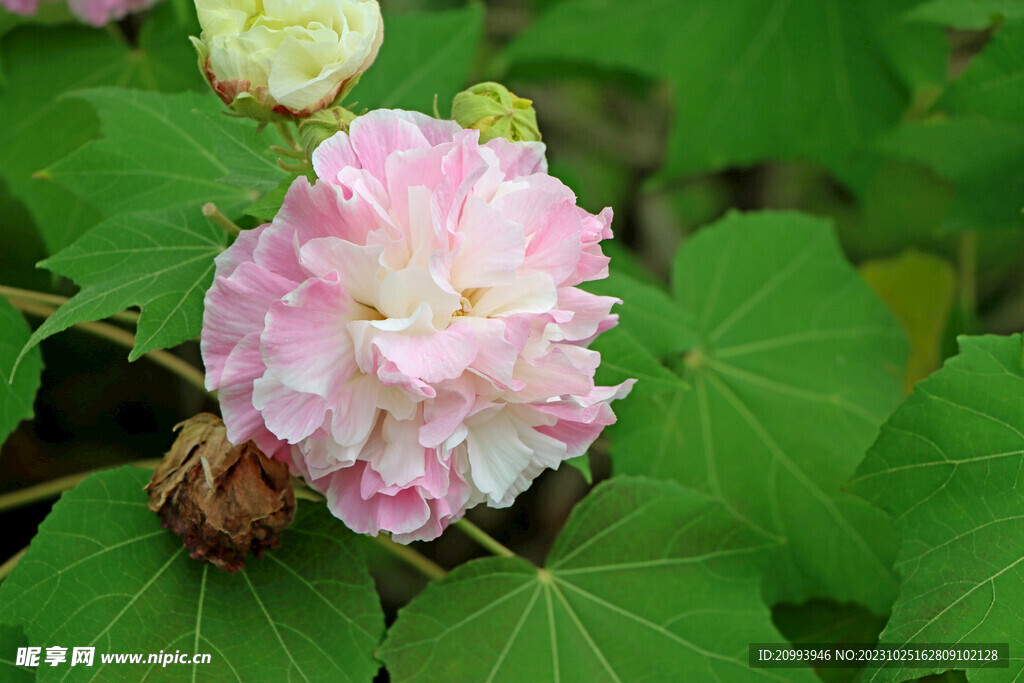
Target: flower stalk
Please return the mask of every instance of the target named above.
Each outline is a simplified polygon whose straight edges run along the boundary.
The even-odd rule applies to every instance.
[[[500,557],[516,557],[515,553],[500,543],[477,526],[464,517],[455,524],[460,530],[484,548],[493,554]]]
[[[66,297],[7,286],[0,285],[0,294],[10,300],[15,298],[44,304],[55,307],[59,307],[67,303],[70,299]],[[110,316],[109,319],[129,324],[137,324],[140,315],[134,311],[127,310]]]
[[[204,374],[192,365],[168,352],[161,350],[153,350],[143,354],[150,360],[171,372],[207,394]],[[110,324],[99,322],[83,322],[74,324],[76,328],[130,349],[134,348],[136,340],[133,334]],[[50,306],[10,295],[8,299],[15,308],[30,315],[46,318],[55,313],[56,309]]]
[[[442,567],[413,549],[396,543],[385,534],[380,534],[372,538],[376,543],[393,555],[416,569],[431,580],[441,580],[448,574]]]
[[[0,564],[0,582],[6,579],[14,569],[27,551],[28,547],[26,546],[11,557],[2,564]]]
[[[203,215],[212,222],[223,229],[230,235],[237,237],[241,232],[241,228],[224,214],[219,209],[213,202],[209,202],[203,205],[202,210]]]
[[[62,493],[73,488],[86,478],[96,473],[111,468],[108,466],[62,477],[4,494],[0,495],[0,512],[21,507],[57,497]],[[154,468],[161,462],[161,458],[137,461],[129,464],[137,467],[146,468]]]

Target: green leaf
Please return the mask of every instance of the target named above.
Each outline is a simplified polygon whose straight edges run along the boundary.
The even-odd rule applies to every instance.
[[[267,192],[258,200],[245,209],[245,214],[264,222],[271,222],[281,208],[285,197],[294,179],[293,177],[289,177]]]
[[[911,249],[896,257],[865,262],[859,268],[864,279],[890,308],[903,325],[911,344],[911,349],[905,379],[905,391],[909,394],[915,383],[927,376],[941,365],[943,338],[952,313],[957,286],[957,275],[951,265],[941,258]]]
[[[934,23],[964,29],[980,30],[1008,19],[1024,18],[1024,5],[1018,0],[930,0],[917,6],[905,15],[908,20]]]
[[[583,454],[585,455],[575,457],[565,461],[567,465],[571,466],[579,472],[588,486],[593,485],[593,477],[590,462],[590,457],[588,453]]]
[[[158,5],[145,15],[138,38],[138,44],[128,55],[129,78],[127,85],[140,89],[165,92],[178,92],[188,90],[207,92],[209,87],[197,68],[195,52],[187,37],[191,35],[199,35],[201,29],[194,8],[184,15],[178,13],[169,1]]]
[[[61,187],[32,177],[35,172],[69,153],[94,136],[98,129],[95,115],[85,102],[58,99],[61,93],[71,89],[119,82],[124,74],[118,63],[124,58],[125,48],[105,33],[80,27],[25,27],[3,37],[1,56],[7,68],[7,87],[0,98],[0,120],[5,121],[0,133],[0,172],[12,192],[26,204],[38,226],[49,252],[54,253],[68,244],[97,222],[100,216],[89,204]],[[40,44],[46,44],[48,49],[40,50]]]
[[[816,600],[800,605],[783,603],[772,608],[773,621],[786,639],[797,645],[816,643],[846,644],[851,643],[876,643],[886,619],[873,614],[861,606],[854,603],[839,604],[829,601]],[[863,669],[842,668],[817,668],[816,673],[824,683],[851,683],[859,679]]]
[[[845,179],[857,179],[861,172],[850,153],[899,120],[909,100],[906,88],[893,76],[902,70],[892,64],[890,45],[900,42],[933,44],[938,30],[901,32],[895,22],[916,0],[881,0],[853,3],[830,0],[725,0],[713,5],[697,0],[640,0],[626,4],[601,0],[569,0],[556,4],[510,44],[503,56],[515,65],[548,60],[577,62],[615,69],[626,69],[671,82],[675,97],[675,117],[664,176],[700,173],[772,158],[808,158],[822,164]],[[931,49],[906,49],[901,54],[928,54],[944,65],[944,55]],[[914,63],[912,72],[932,73],[936,70]]]
[[[631,378],[639,380],[633,391],[635,396],[668,392],[686,388],[686,383],[663,365],[662,357],[680,353],[692,347],[697,342],[691,331],[692,325],[685,313],[679,310],[665,292],[657,287],[642,283],[622,273],[614,272],[607,279],[588,283],[586,287],[591,293],[622,298],[624,303],[613,310],[619,315],[619,325],[599,336],[590,347],[603,354],[596,379],[599,384],[614,385]]]
[[[186,29],[167,19],[169,8],[156,8],[140,34],[138,47],[131,49],[109,33],[81,26],[23,26],[4,36],[0,56],[7,69],[7,86],[0,97],[0,119],[5,122],[0,134],[0,173],[13,193],[26,204],[38,226],[50,254],[58,252],[102,218],[86,197],[82,199],[53,183],[31,177],[97,135],[98,127],[95,114],[85,102],[61,97],[69,91],[105,85],[137,86],[172,91],[205,84],[195,75],[194,58],[185,39]],[[187,56],[187,72],[174,66]],[[57,4],[42,4],[39,9],[47,12]]]
[[[958,114],[975,114],[1024,124],[1024,22],[1007,26],[998,31],[986,45],[983,51],[972,59],[962,73],[951,85],[937,106]]]
[[[385,15],[385,39],[377,59],[365,73],[349,98],[359,104],[354,109],[372,108],[400,108],[432,113],[435,94],[442,115],[447,115],[454,95],[463,88],[482,35],[484,11],[482,4],[474,2],[461,9],[435,12],[414,12]]]
[[[215,256],[225,248],[225,232],[205,218],[197,208],[159,212],[119,215],[100,224],[68,248],[39,264],[58,274],[72,278],[82,289],[45,321],[31,336],[22,351],[22,356],[44,339],[78,322],[102,319],[132,306],[141,306],[142,313],[137,325],[136,344],[128,359],[133,360],[150,350],[172,346],[200,334],[204,294],[212,282]]]
[[[960,337],[961,354],[947,362],[944,368],[922,382],[887,422],[849,487],[892,515],[903,536],[896,567],[903,578],[900,594],[881,640],[888,643],[1010,642],[1010,653],[1020,653],[1024,647],[1020,616],[1024,609],[1024,575],[1021,571],[1024,523],[1024,362],[1021,337]],[[969,676],[975,682],[1014,680],[1024,671],[1020,657],[1010,659],[1010,669],[975,669]],[[932,670],[893,668],[876,672],[876,680],[900,680],[910,675],[919,676]]]
[[[669,482],[624,478],[599,485],[573,512],[542,570],[520,558],[489,558],[462,565],[404,607],[378,652],[394,681],[458,681],[643,680],[655,672],[660,680],[705,680],[744,681],[778,677],[769,670],[749,670],[746,644],[760,640],[779,641],[753,578],[765,550],[775,541],[747,525],[719,502]],[[797,669],[786,680],[814,680],[811,673]]]
[[[897,541],[889,521],[861,501],[840,491],[901,395],[898,378],[902,376],[907,347],[899,325],[844,259],[828,222],[798,213],[733,214],[696,234],[677,253],[673,269],[674,304],[681,312],[665,311],[666,318],[690,317],[698,343],[675,363],[684,380],[674,391],[624,401],[615,407],[619,419],[611,434],[614,471],[671,478],[725,500],[739,514],[787,541],[766,571],[766,590],[769,603],[783,599],[799,603],[813,596],[860,602],[883,613],[896,595],[896,581],[890,569]]]
[[[38,349],[33,349],[22,360],[22,366],[11,382],[13,370],[20,351],[28,339],[31,331],[21,314],[4,298],[0,295],[0,444],[14,431],[20,421],[33,418],[33,402],[40,385],[40,378],[42,367],[41,355]]]
[[[217,114],[222,107],[216,98],[188,93],[172,95],[114,88],[98,88],[73,93],[94,106],[100,118],[104,138],[90,143],[49,167],[46,176],[93,203],[106,217],[129,212],[191,207],[213,202],[227,215],[234,217],[260,196],[262,190],[274,187],[286,174],[276,165],[267,145],[253,131],[255,124],[246,120],[225,118],[222,124],[213,126],[207,113]],[[220,179],[236,181],[240,175],[252,183],[243,188]]]
[[[946,119],[938,119],[904,124],[880,139],[877,145],[880,151],[924,165],[955,184],[956,196],[948,216],[940,227],[944,232],[996,228],[1020,227],[1024,188],[1024,125],[982,117],[965,115]]]
[[[178,537],[161,528],[159,519],[149,511],[142,488],[151,473],[135,468],[124,468],[91,476],[57,503],[15,571],[0,587],[3,617],[23,625],[30,644],[96,647],[94,667],[40,666],[39,680],[179,680],[190,677],[205,680],[304,680],[308,681],[371,680],[378,667],[371,654],[383,631],[383,617],[374,588],[351,534],[319,505],[300,508],[293,526],[284,533],[280,546],[233,575],[189,558]],[[174,651],[211,653],[211,663],[198,666],[121,665],[105,667],[99,662],[101,653]]]
[[[9,683],[27,683],[35,680],[34,670],[16,665],[16,654],[19,647],[25,647],[29,645],[22,628],[17,626],[0,625],[0,678]]]

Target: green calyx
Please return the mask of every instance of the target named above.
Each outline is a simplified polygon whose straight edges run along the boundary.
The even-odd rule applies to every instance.
[[[226,114],[253,119],[263,124],[284,122],[294,120],[292,116],[276,111],[263,103],[254,95],[248,92],[239,93],[229,102],[230,95],[226,95],[218,85],[209,67],[209,47],[200,39],[190,35],[189,39],[196,51],[199,70],[204,79],[221,99],[230,109]]]
[[[465,128],[475,129],[481,132],[480,141],[484,142],[500,137],[513,141],[540,141],[541,137],[536,117],[536,113],[531,100],[519,97],[497,82],[483,82],[464,90],[455,96],[452,107],[452,118]]]
[[[301,145],[306,154],[307,158],[312,159],[313,151],[324,141],[339,132],[347,132],[350,124],[357,117],[354,113],[340,106],[335,106],[314,113],[300,122],[298,127]]]

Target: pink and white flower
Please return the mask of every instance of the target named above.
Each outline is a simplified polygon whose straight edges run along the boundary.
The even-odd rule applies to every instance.
[[[131,13],[138,12],[154,5],[160,0],[68,0],[68,6],[71,13],[84,22],[99,27],[122,18]],[[36,13],[40,0],[0,0],[0,6],[14,13],[24,15],[32,15]],[[54,0],[42,0],[48,2]]]
[[[97,27],[103,26],[110,22],[119,20],[132,13],[137,13],[154,5],[160,0],[68,0],[69,8],[74,15],[83,21]]]
[[[379,110],[356,119],[347,135],[341,132],[320,145],[312,158],[318,181],[295,180],[275,221],[244,233],[218,258],[214,284],[206,295],[202,342],[208,388],[218,390],[229,439],[237,444],[253,438],[265,453],[286,461],[327,498],[330,510],[357,533],[388,531],[400,542],[433,539],[477,502],[506,507],[545,469],[582,454],[614,416],[608,402],[627,395],[633,380],[614,387],[596,387],[592,377],[601,357],[586,344],[617,321],[609,311],[617,299],[587,293],[575,285],[607,276],[607,261],[598,242],[611,237],[611,209],[594,216],[576,207],[574,193],[546,172],[543,145],[495,139],[481,146],[478,132],[412,112]]]

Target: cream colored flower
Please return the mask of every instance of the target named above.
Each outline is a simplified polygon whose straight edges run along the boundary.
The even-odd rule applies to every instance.
[[[374,61],[383,39],[383,25],[377,0],[195,0],[202,31],[200,39],[193,39],[200,56],[200,66],[211,85],[224,102],[241,113],[259,118],[273,118],[272,112],[281,115],[305,116],[331,105],[346,93],[365,69]]]

